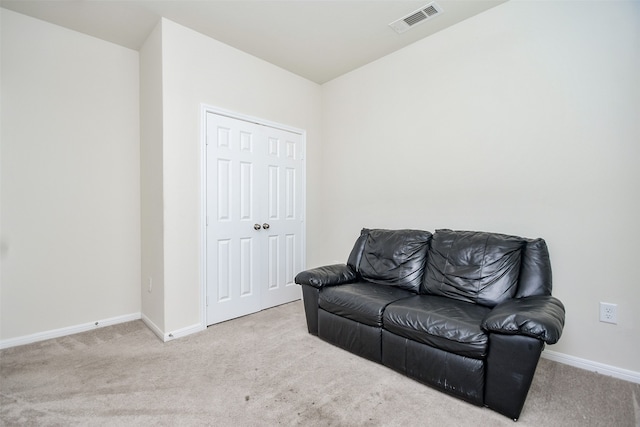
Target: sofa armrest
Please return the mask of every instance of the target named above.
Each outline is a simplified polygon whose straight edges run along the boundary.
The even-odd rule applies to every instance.
[[[556,298],[552,296],[532,296],[521,298],[517,298],[506,301],[494,307],[483,320],[481,326],[486,331],[513,335],[518,334],[528,336],[542,340],[549,344],[555,344],[559,339],[562,333],[565,317],[565,310],[563,304]]]
[[[295,283],[302,285],[308,285],[318,289],[320,289],[325,286],[330,286],[344,284],[353,282],[357,280],[357,274],[351,266],[343,264],[336,264],[334,265],[324,266],[300,272],[295,278]]]

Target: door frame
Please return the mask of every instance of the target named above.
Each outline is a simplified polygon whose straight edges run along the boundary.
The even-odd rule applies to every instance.
[[[200,241],[200,292],[201,296],[200,313],[201,326],[203,330],[207,328],[207,215],[207,157],[206,153],[207,139],[207,115],[211,113],[264,126],[299,134],[302,139],[302,153],[301,158],[302,162],[301,181],[302,188],[301,215],[303,225],[301,234],[302,246],[301,262],[302,270],[306,268],[306,145],[306,131],[301,129],[264,119],[202,103],[200,110],[200,127],[201,131],[200,144]]]

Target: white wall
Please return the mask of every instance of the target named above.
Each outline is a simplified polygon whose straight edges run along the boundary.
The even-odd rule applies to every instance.
[[[483,230],[547,239],[554,269],[554,293],[567,307],[566,328],[560,343],[549,349],[575,357],[640,372],[640,285],[636,269],[640,231],[640,115],[640,2],[551,2],[511,1],[324,85],[323,118],[323,150],[322,227],[326,232],[320,262],[344,261],[361,227],[413,227],[433,230],[440,228]],[[599,301],[618,303],[618,326],[598,322]]]
[[[321,90],[320,86],[203,35],[167,20],[162,19],[163,143],[164,257],[164,288],[165,334],[200,325],[202,266],[200,255],[202,245],[201,224],[201,105],[206,104],[306,130],[308,158],[318,158],[320,147]],[[315,199],[320,183],[318,176],[320,165],[315,164],[307,169],[308,213],[307,224],[308,234],[308,241],[314,241],[320,231],[314,226],[319,222]]]
[[[116,317],[140,314],[140,236],[139,183],[138,56],[137,52],[9,11],[1,8],[2,57],[1,208],[2,271],[1,276],[0,339],[4,340]]]
[[[144,321],[159,335],[163,334],[165,318],[164,301],[164,210],[163,187],[163,116],[162,65],[162,24],[160,21],[148,37],[140,51],[140,151],[141,227],[141,274],[142,278],[141,307]]]

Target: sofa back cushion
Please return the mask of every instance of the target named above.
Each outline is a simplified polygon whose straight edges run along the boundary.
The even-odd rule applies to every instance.
[[[366,228],[363,228],[359,237],[353,247],[350,254],[348,259],[347,264],[351,267],[357,272],[358,271],[365,245],[367,241],[370,230]]]
[[[363,279],[375,283],[386,285],[395,286],[418,293],[423,279],[428,249],[432,235],[429,231],[411,230],[362,229],[361,239],[366,235],[357,270]],[[357,243],[363,243],[360,239]]]
[[[513,298],[517,291],[521,260],[522,249],[526,242],[523,238],[493,233],[465,231],[437,230],[432,239],[424,281],[420,293],[438,295],[492,307],[503,301]]]
[[[552,289],[552,272],[548,249],[544,239],[539,238],[535,239],[528,239],[525,246],[523,248],[520,275],[518,289],[515,297],[517,298],[540,295],[551,295]]]

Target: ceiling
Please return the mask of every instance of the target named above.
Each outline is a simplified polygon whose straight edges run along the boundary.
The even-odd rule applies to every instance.
[[[429,4],[431,0],[289,0],[283,1],[261,0],[73,0],[0,0],[2,7],[133,49],[138,50],[161,16],[320,84],[355,69],[486,10],[503,3],[508,0],[435,0],[444,12],[423,22],[399,35],[387,25]]]

